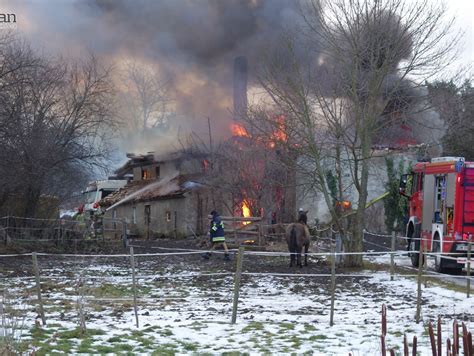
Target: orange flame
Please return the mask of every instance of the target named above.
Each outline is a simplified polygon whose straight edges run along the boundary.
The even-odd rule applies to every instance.
[[[244,200],[242,203],[242,213],[244,217],[251,217],[250,209],[246,201]],[[250,223],[250,221],[247,221],[242,223],[245,225],[246,225]]]
[[[282,115],[280,115],[275,118],[276,124],[277,129],[272,133],[271,138],[272,142],[270,143],[270,147],[274,148],[276,140],[277,141],[286,142],[287,140],[287,136],[285,128],[285,117]]]
[[[247,137],[251,137],[250,136],[247,131],[243,126],[236,123],[232,123],[231,125],[231,129],[233,136]]]

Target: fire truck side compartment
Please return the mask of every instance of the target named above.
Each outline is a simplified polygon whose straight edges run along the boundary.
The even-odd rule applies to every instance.
[[[422,226],[421,228],[422,232],[429,232],[431,235],[432,222],[434,215],[434,210],[435,188],[436,190],[435,183],[435,175],[425,175],[423,195],[422,221]]]
[[[456,183],[456,173],[449,173],[447,176],[447,181],[446,188],[447,186],[446,197],[446,207],[449,208],[453,208],[454,206],[455,193]]]

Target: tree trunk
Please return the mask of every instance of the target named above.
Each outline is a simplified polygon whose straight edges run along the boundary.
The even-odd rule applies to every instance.
[[[36,217],[38,212],[37,212],[40,199],[41,191],[41,189],[37,187],[31,185],[29,186],[28,186],[25,192],[23,202],[24,200],[23,215],[25,217]]]
[[[366,127],[361,138],[361,155],[362,159],[361,166],[361,172],[359,192],[358,204],[351,228],[352,232],[352,236],[347,237],[349,248],[345,251],[356,252],[363,252],[363,230],[365,226],[365,207],[367,203],[367,189],[369,173],[369,162],[371,146],[370,134],[369,133],[369,128]],[[362,267],[363,261],[363,255],[350,255],[345,256],[344,265],[347,267]]]

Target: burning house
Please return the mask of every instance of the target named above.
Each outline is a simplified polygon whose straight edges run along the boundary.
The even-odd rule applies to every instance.
[[[261,216],[268,222],[293,222],[296,216],[296,203],[295,170],[289,169],[282,162],[288,155],[287,150],[283,150],[280,143],[285,143],[287,139],[283,115],[275,115],[272,130],[272,134],[267,137],[262,137],[248,130],[244,124],[248,111],[247,87],[248,83],[248,62],[246,56],[239,56],[234,59],[233,74],[233,120],[231,124],[232,138],[225,143],[225,154],[230,162],[221,162],[221,171],[232,170],[234,178],[230,180],[230,189],[234,215],[251,216]]]
[[[127,154],[128,161],[116,171],[117,176],[133,175],[132,181],[116,192],[108,196],[100,202],[101,207],[106,209],[105,218],[125,219],[132,235],[148,238],[157,237],[183,237],[191,235],[201,235],[207,231],[207,215],[219,202],[212,201],[210,189],[204,183],[208,162],[203,155],[178,152],[165,156],[157,156],[152,153],[141,155]]]

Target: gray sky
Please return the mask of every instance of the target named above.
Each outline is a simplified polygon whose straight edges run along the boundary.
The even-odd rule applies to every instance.
[[[457,27],[464,31],[463,43],[461,46],[461,55],[459,60],[459,64],[467,66],[471,66],[471,76],[474,63],[474,0],[447,0],[448,10],[451,16],[455,16],[457,19]]]
[[[0,0],[0,12],[5,13],[15,12],[17,16],[18,26],[17,30],[33,40],[35,46],[51,51],[61,51],[62,54],[74,56],[85,47],[94,48],[94,33],[86,34],[84,43],[75,43],[64,41],[70,32],[77,30],[79,26],[86,24],[93,19],[77,13],[78,4],[84,4],[87,0]],[[457,27],[465,32],[459,63],[464,66],[472,66],[474,62],[474,0],[445,0],[448,8],[449,14],[457,18]],[[175,0],[179,5],[179,1],[185,2],[185,0]],[[129,0],[129,4],[133,4],[133,0]],[[101,42],[100,46],[107,45]],[[99,36],[95,39],[99,41]]]

